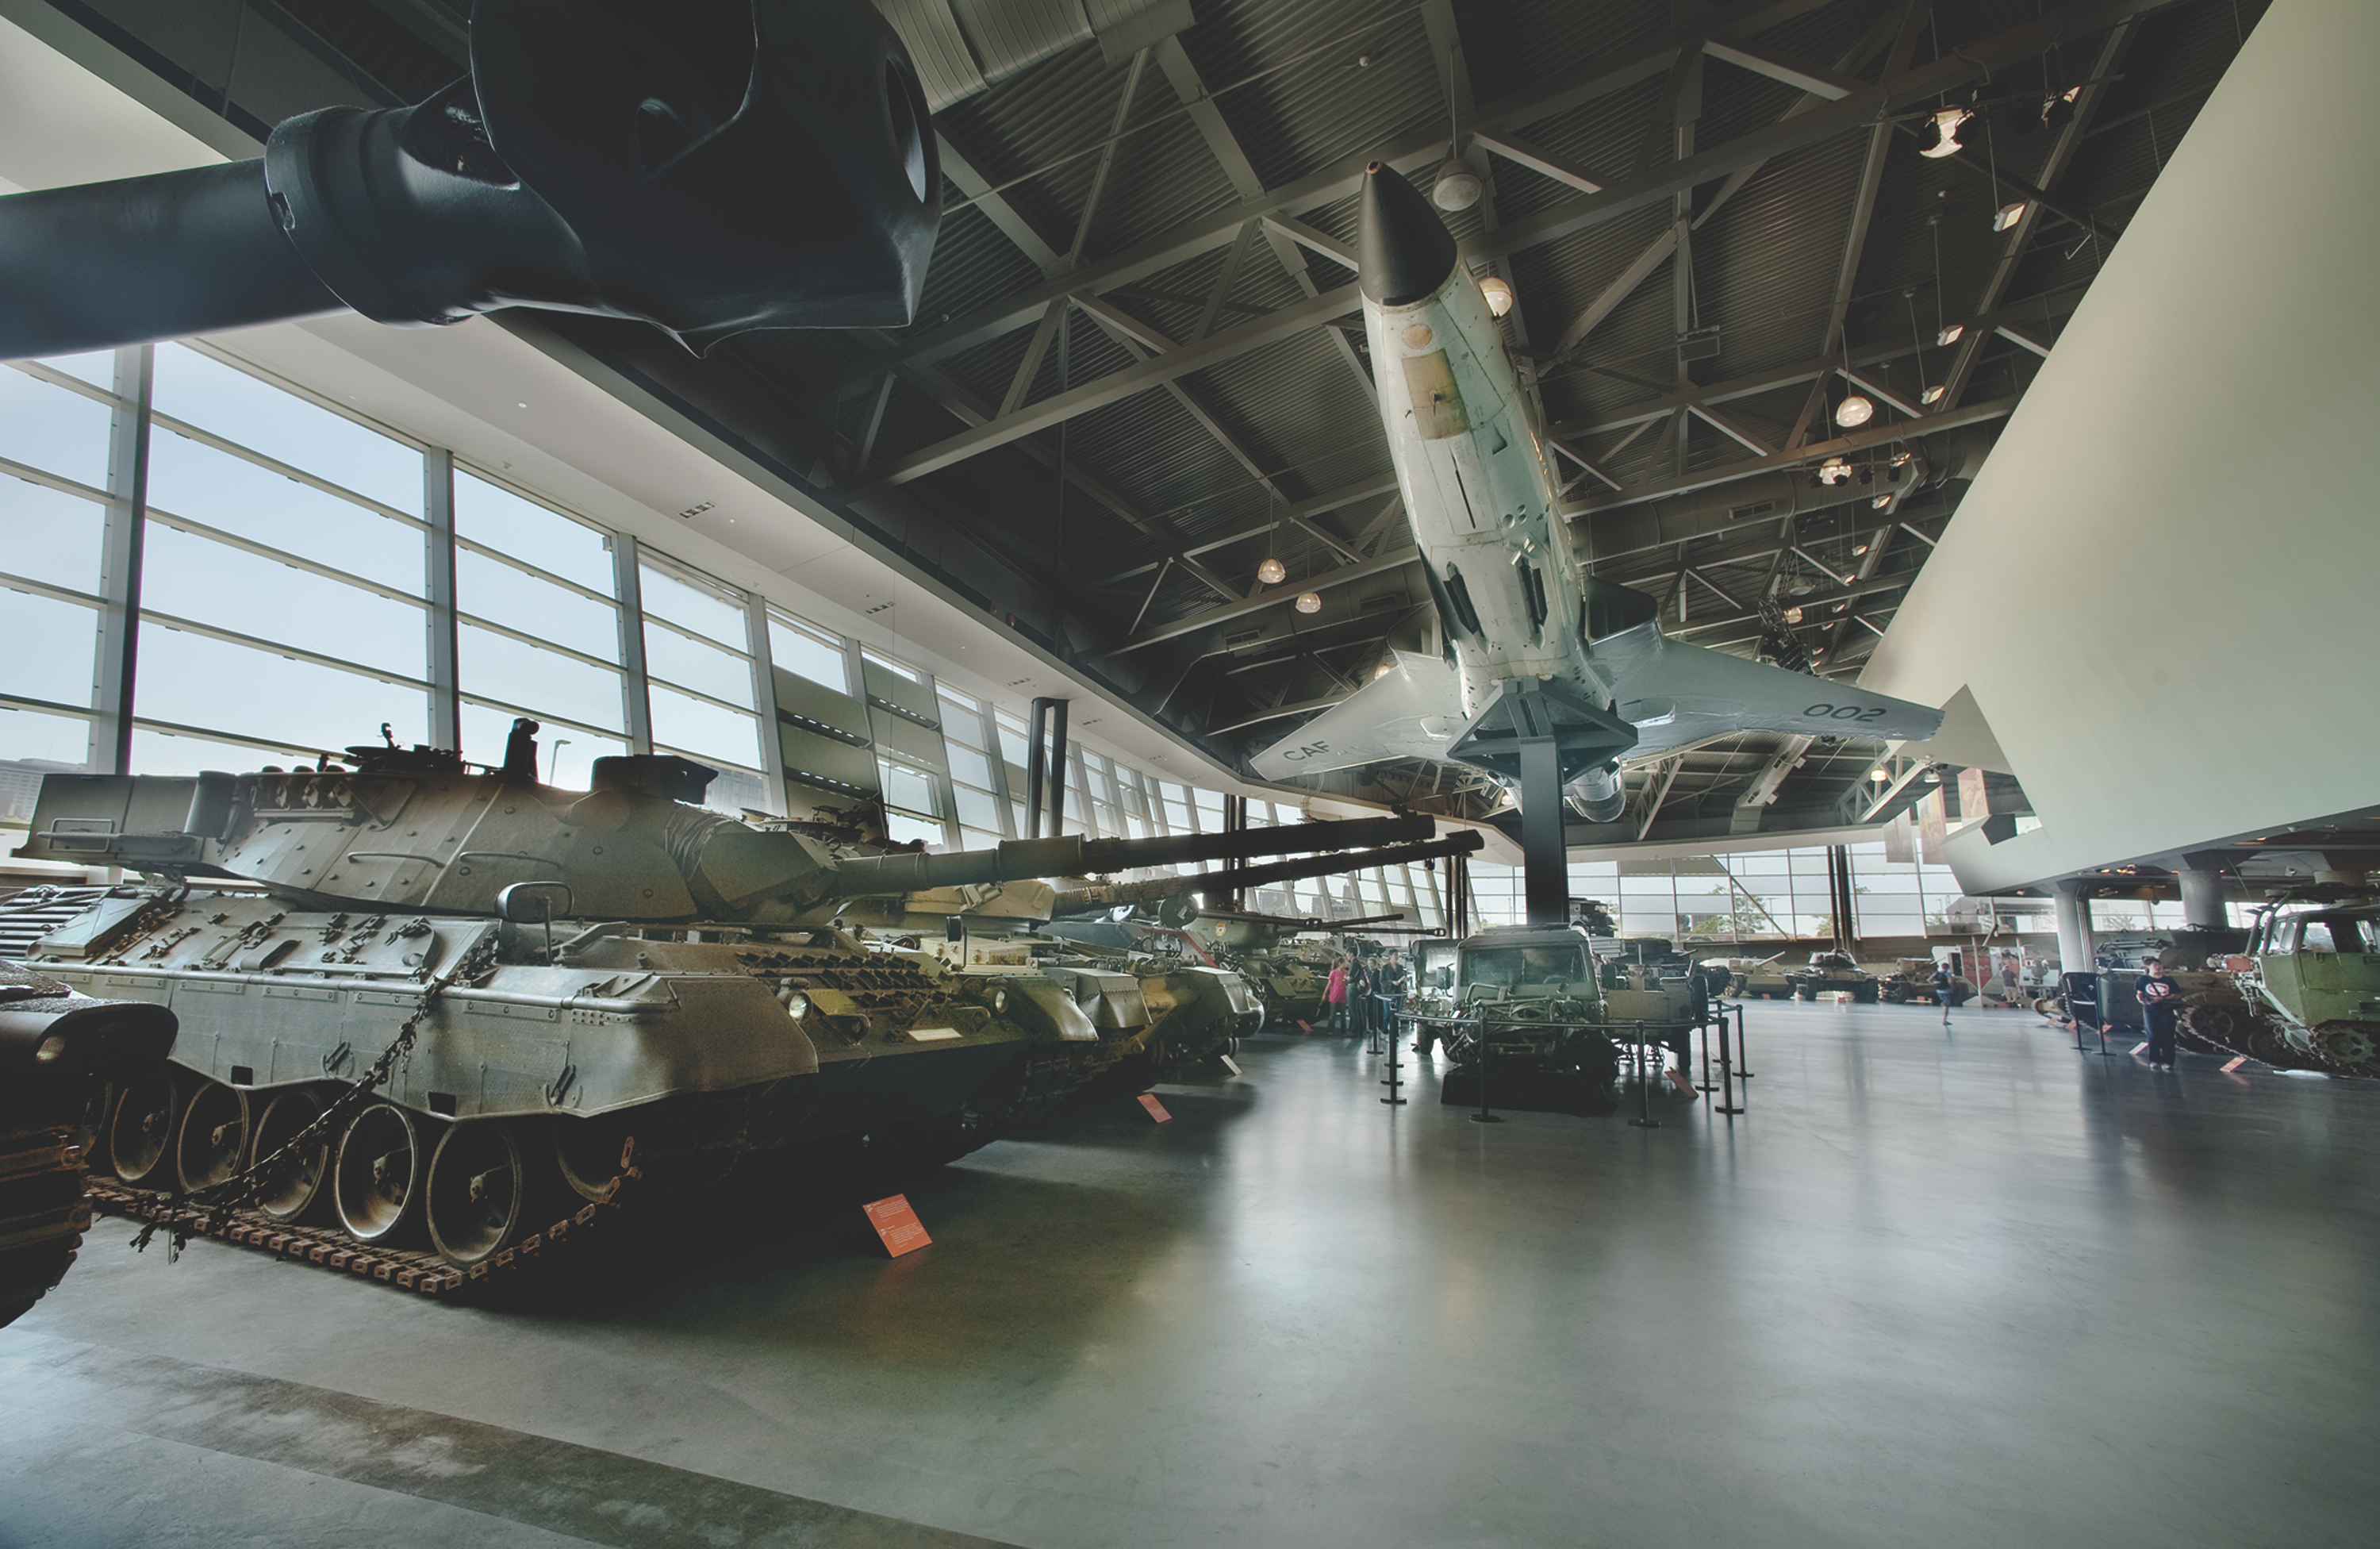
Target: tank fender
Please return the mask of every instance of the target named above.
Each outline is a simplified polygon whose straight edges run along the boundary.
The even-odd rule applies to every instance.
[[[1046,978],[1021,976],[1004,977],[998,985],[1007,995],[1003,1018],[1040,1040],[1062,1042],[1098,1042],[1099,1032],[1068,988]]]

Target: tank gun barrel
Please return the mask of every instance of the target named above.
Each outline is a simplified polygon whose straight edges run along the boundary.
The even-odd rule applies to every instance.
[[[1232,872],[1212,872],[1126,884],[1090,886],[1060,893],[1053,909],[1055,916],[1080,915],[1120,905],[1135,904],[1189,894],[1262,885],[1381,866],[1469,854],[1482,848],[1485,840],[1476,831],[1464,830],[1440,839],[1364,851],[1310,857]]]
[[[1130,868],[1271,855],[1357,848],[1426,837],[1435,825],[1428,817],[1414,816],[1319,822],[1219,833],[1131,838],[1091,839],[1079,835],[1007,841],[990,848],[938,854],[906,853],[844,860],[836,866],[832,891],[838,896],[903,893],[1052,877],[1097,874]]]

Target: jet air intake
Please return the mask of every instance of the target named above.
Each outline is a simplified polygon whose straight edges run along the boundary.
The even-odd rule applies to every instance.
[[[926,104],[906,47],[865,0],[684,0],[668,7],[620,0],[479,0],[472,12],[469,74],[416,106],[375,111],[334,106],[291,117],[273,130],[262,159],[0,198],[0,359],[70,353],[353,310],[386,324],[441,324],[516,305],[650,322],[698,352],[748,328],[902,326],[913,319],[939,219],[941,174]]]

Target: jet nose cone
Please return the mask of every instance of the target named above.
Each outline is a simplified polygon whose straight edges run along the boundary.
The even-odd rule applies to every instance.
[[[1407,305],[1426,299],[1442,285],[1457,262],[1457,245],[1436,212],[1403,176],[1378,162],[1366,168],[1361,195],[1358,250],[1359,276],[1364,297],[1378,305]]]

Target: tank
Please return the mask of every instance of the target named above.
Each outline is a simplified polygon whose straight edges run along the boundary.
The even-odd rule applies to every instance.
[[[1139,1091],[1232,1047],[1265,1026],[1270,1014],[1260,983],[1196,933],[1165,921],[1201,918],[1186,901],[1254,878],[1259,883],[1306,879],[1352,870],[1471,853],[1483,843],[1479,835],[1466,830],[1442,839],[1282,861],[1272,865],[1123,884],[1010,888],[959,913],[964,898],[950,890],[897,900],[914,924],[922,912],[949,908],[939,940],[917,946],[955,973],[996,976],[1030,971],[1068,983],[1094,1019],[1118,1032],[1124,1051],[1103,1082]],[[1426,834],[1435,825],[1427,818],[1410,817],[1301,825],[1292,831],[1299,847],[1342,835],[1371,842]],[[1238,858],[1281,843],[1252,830],[1210,837]]]
[[[647,755],[599,760],[586,792],[537,784],[533,742],[484,772],[441,750],[362,747],[320,768],[185,777],[49,775],[23,856],[137,869],[146,884],[99,890],[70,919],[47,921],[30,953],[38,971],[79,992],[172,1009],[182,1030],[172,1061],[114,1098],[103,1133],[114,1178],[143,1191],[239,1190],[246,1218],[348,1266],[435,1294],[550,1248],[595,1205],[709,1186],[741,1156],[864,1141],[893,1165],[948,1161],[1083,1087],[1133,1053],[1132,1038],[1056,975],[955,973],[926,954],[870,948],[851,914],[866,899],[1003,887],[1223,853],[1329,849],[1380,832],[1376,825],[1313,824],[1159,840],[1035,839],[955,854],[861,853],[783,824],[748,824],[695,806],[713,772],[680,758]]]
[[[2144,954],[2157,955],[2182,994],[2177,1030],[2181,1039],[2206,1053],[2246,1055],[2282,1068],[2315,1069],[2341,1075],[2380,1076],[2380,901],[2362,886],[2317,884],[2282,892],[2257,909],[2248,931],[2193,930],[2143,942],[2113,955],[2102,942],[2099,1004],[2111,1025],[2130,1028],[2142,1023],[2136,990]]]
[[[110,1091],[147,1079],[162,1067],[176,1037],[176,1019],[169,1008],[151,1004],[104,1001],[79,994],[65,982],[0,959],[0,1327],[15,1321],[59,1282],[73,1262],[91,1214],[85,1199],[90,1150],[103,1119]]]
[[[1846,993],[1855,1004],[1875,1004],[1880,997],[1880,980],[1860,969],[1854,959],[1846,953],[1829,950],[1811,954],[1806,967],[1787,975],[1794,997],[1805,1002]]]

